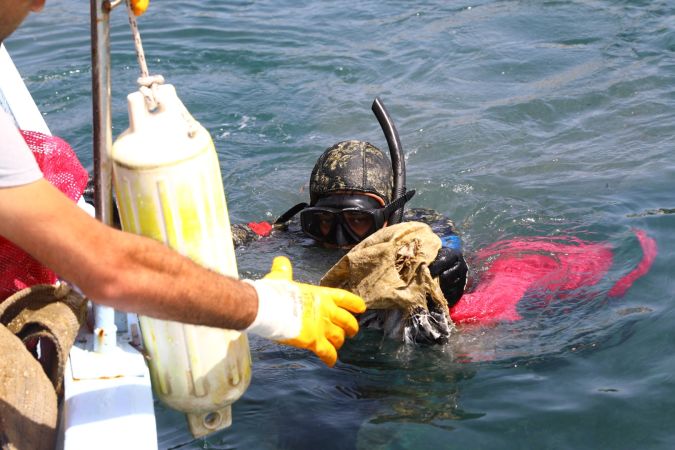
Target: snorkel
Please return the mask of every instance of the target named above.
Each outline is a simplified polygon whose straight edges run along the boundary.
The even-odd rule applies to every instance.
[[[302,211],[316,207],[318,199],[343,191],[354,191],[378,196],[386,207],[388,202],[386,224],[390,225],[402,222],[404,204],[414,195],[414,190],[407,192],[405,176],[405,161],[398,133],[389,114],[380,99],[376,97],[372,105],[372,110],[376,117],[386,138],[391,158],[387,158],[384,152],[365,141],[355,140],[341,141],[325,150],[316,162],[310,177],[310,203],[301,203],[294,206],[279,217],[274,223],[274,227],[283,227],[294,216]]]
[[[393,193],[392,198],[398,198],[406,193],[406,181],[405,160],[399,136],[395,126],[391,118],[379,97],[376,97],[372,105],[372,110],[376,117],[381,127],[386,139],[390,153],[393,175]],[[403,205],[390,216],[389,224],[393,224],[400,223],[402,219],[404,210]]]

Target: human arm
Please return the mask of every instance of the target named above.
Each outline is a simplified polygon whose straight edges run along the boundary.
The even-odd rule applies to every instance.
[[[454,225],[451,221],[446,219],[445,223],[442,227],[437,226],[436,231],[440,238],[442,246],[438,253],[436,258],[429,268],[432,276],[438,278],[441,289],[450,307],[454,306],[460,299],[463,295],[467,282],[468,267],[463,255],[460,236],[454,231]]]
[[[439,251],[436,258],[429,267],[432,277],[438,277],[440,286],[449,307],[451,307],[457,303],[463,295],[467,280],[467,276],[468,268],[462,253],[460,249],[447,247],[443,246]]]
[[[278,319],[259,308],[263,301],[272,306],[275,295],[268,295],[259,301],[259,288],[222,275],[202,267],[158,242],[108,227],[90,217],[45,180],[41,180],[16,187],[0,189],[0,234],[10,240],[57,273],[62,278],[76,285],[89,297],[97,302],[119,309],[162,319],[216,327],[245,330],[260,317],[269,324]],[[327,305],[330,313],[336,308],[343,309],[339,304],[330,309],[334,296],[326,291],[307,293],[306,286],[286,280],[284,284],[286,291],[276,293],[280,300],[286,300],[281,308],[308,310],[315,305]],[[358,329],[355,318],[337,326],[342,329],[342,338],[333,336],[337,331],[331,328],[328,341],[336,350],[342,343],[345,334],[352,336]],[[301,317],[300,334],[315,325],[311,322],[331,320],[331,316],[318,314],[310,318]],[[313,335],[312,339],[321,342],[322,359],[331,365],[335,362],[332,352],[323,349],[327,344],[323,336]],[[278,336],[266,334],[266,327],[258,328],[254,331],[263,336],[287,340],[293,338],[288,330]],[[366,308],[359,297],[351,296],[349,306],[357,313]],[[304,346],[315,351],[319,346],[311,343]]]
[[[429,268],[432,276],[438,278],[441,289],[450,307],[457,303],[463,294],[467,283],[468,268],[463,255],[461,237],[456,233],[453,221],[432,209],[424,208],[413,208],[405,211],[405,221],[418,221],[428,224],[441,240],[441,247],[436,258]]]
[[[257,308],[257,297],[252,287],[205,269],[156,241],[124,232],[105,226],[82,211],[45,180],[40,181],[17,187],[0,189],[0,233],[57,273],[62,278],[76,285],[89,297],[100,303],[125,311],[131,311],[157,318],[234,329],[243,329],[254,320]]]

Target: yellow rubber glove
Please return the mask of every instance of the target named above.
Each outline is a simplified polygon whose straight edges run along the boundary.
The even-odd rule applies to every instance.
[[[279,341],[281,343],[312,351],[331,368],[337,362],[337,350],[344,344],[345,334],[352,338],[358,331],[358,324],[352,313],[361,313],[366,310],[365,302],[359,296],[340,289],[321,287],[292,281],[292,269],[290,261],[285,257],[275,257],[270,273],[262,279],[254,281],[246,280],[257,290],[259,303],[257,317],[246,331]]]
[[[149,0],[130,0],[131,6],[131,8],[135,16],[139,16],[143,14],[147,9],[149,5]]]

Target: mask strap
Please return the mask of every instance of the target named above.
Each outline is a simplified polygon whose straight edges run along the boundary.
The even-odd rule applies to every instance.
[[[386,219],[394,211],[401,207],[414,196],[416,190],[410,190],[383,208],[383,212]],[[287,222],[298,213],[307,207],[309,205],[303,202],[294,206],[284,213],[274,222],[274,225],[280,225]]]
[[[386,220],[392,213],[400,208],[413,197],[416,191],[414,189],[409,191],[384,207],[383,212]]]
[[[279,225],[283,224],[287,222],[294,216],[299,212],[304,209],[309,205],[303,202],[296,205],[291,208],[279,217],[274,223],[274,225]]]

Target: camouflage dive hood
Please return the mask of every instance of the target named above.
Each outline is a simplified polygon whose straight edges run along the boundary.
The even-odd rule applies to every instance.
[[[392,200],[393,186],[392,168],[386,156],[377,148],[367,142],[355,140],[350,140],[338,143],[326,150],[318,159],[310,176],[310,205],[314,205],[322,196],[341,191],[351,191],[375,194],[383,199],[386,204]]]
[[[405,165],[403,152],[397,130],[380,99],[376,98],[372,105],[372,109],[378,120],[387,140],[391,161],[379,149],[368,142],[356,140],[342,141],[327,149],[317,160],[310,177],[310,204],[301,203],[293,207],[277,219],[276,226],[285,223],[296,214],[308,206],[314,206],[319,199],[333,193],[341,191],[352,191],[377,195],[387,204],[401,197],[406,193],[405,180]],[[403,217],[403,203],[390,217],[389,224],[399,223]]]

